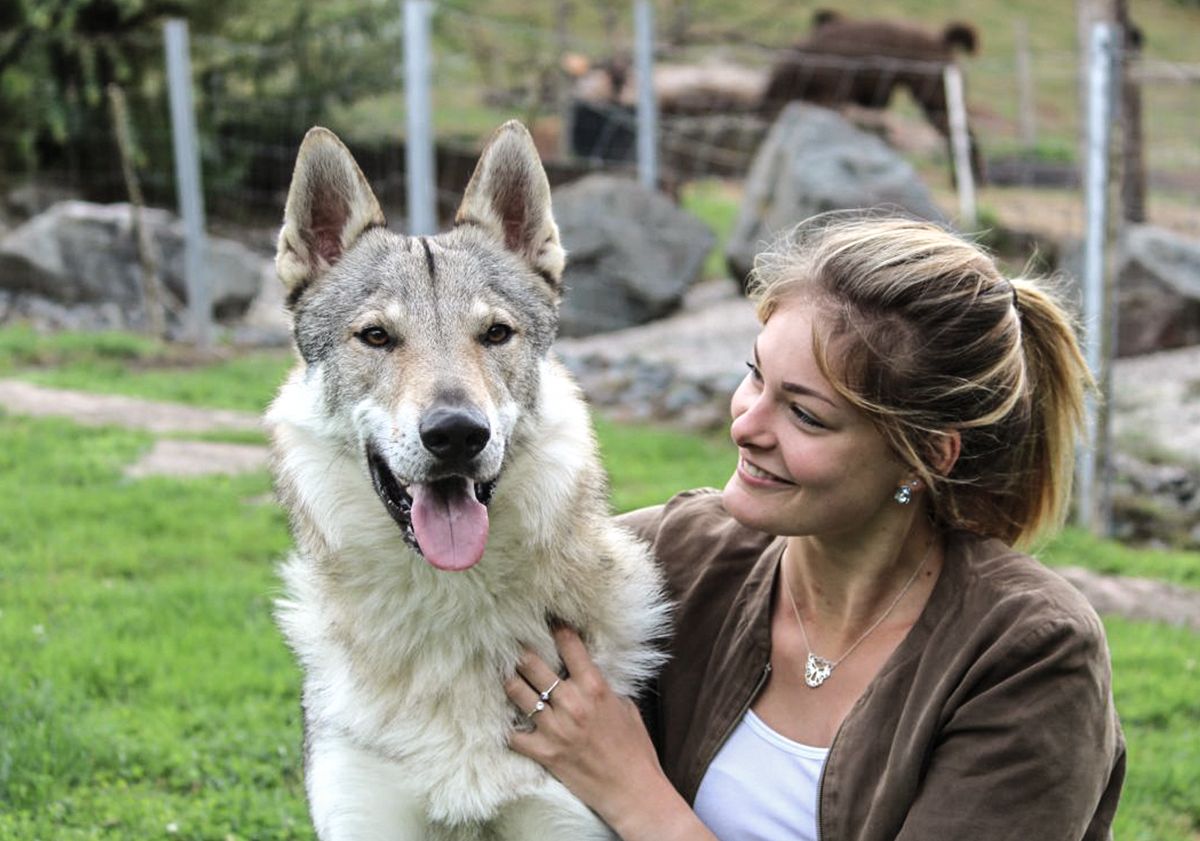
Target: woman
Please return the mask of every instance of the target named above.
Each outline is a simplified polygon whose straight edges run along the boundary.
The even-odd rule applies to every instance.
[[[754,294],[762,326],[745,379],[732,398],[732,436],[741,457],[723,492],[693,491],[626,519],[655,546],[678,606],[670,660],[639,715],[632,703],[610,692],[572,631],[557,632],[567,679],[545,663],[528,654],[506,691],[535,727],[512,738],[511,747],[545,765],[626,839],[959,839],[1095,839],[1108,837],[1124,773],[1124,746],[1111,698],[1108,654],[1102,625],[1085,601],[1057,576],[1015,549],[1060,521],[1069,498],[1074,445],[1089,377],[1068,319],[1053,299],[1028,280],[1007,281],[980,249],[933,225],[909,220],[837,215],[812,219],[755,263]]]

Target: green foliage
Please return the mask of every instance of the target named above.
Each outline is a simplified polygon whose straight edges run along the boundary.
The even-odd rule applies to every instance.
[[[352,101],[385,88],[399,59],[398,6],[385,0],[321,2],[317,0],[266,0],[250,5],[223,0],[65,0],[51,4],[26,0],[7,10],[8,21],[0,20],[0,111],[8,119],[0,138],[0,172],[35,171],[66,172],[81,180],[85,194],[106,200],[124,197],[112,174],[116,150],[106,96],[107,86],[117,84],[127,92],[137,163],[153,176],[144,186],[151,201],[170,203],[175,195],[167,174],[172,172],[173,156],[167,113],[162,27],[167,18],[186,18],[189,23],[195,102],[206,191],[215,196],[225,187],[250,183],[254,167],[276,162],[265,158],[255,141],[267,134],[273,146],[286,137],[297,140],[335,104]],[[226,144],[220,138],[238,136],[243,142]]]
[[[230,0],[59,0],[53,3],[26,0],[7,5],[0,37],[0,111],[6,114],[5,131],[0,136],[0,159],[13,169],[15,164],[39,168],[74,167],[95,165],[109,171],[115,151],[107,117],[106,87],[111,84],[139,89],[162,78],[163,50],[159,30],[168,16],[190,17],[195,31],[210,29],[221,20]],[[140,108],[137,121],[144,131],[163,124],[161,103],[157,109]]]

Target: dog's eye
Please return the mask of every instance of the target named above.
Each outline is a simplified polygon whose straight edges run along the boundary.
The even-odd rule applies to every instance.
[[[485,343],[491,345],[501,345],[508,341],[512,336],[514,331],[511,327],[502,323],[494,323],[486,332],[483,338]]]
[[[387,347],[392,343],[392,339],[390,335],[383,327],[373,326],[362,330],[357,334],[359,339],[365,344],[371,347],[380,348]]]

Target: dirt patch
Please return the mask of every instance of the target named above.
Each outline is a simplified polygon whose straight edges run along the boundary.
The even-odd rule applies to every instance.
[[[208,409],[121,396],[95,394],[45,387],[10,379],[2,379],[0,383],[0,405],[15,414],[64,417],[86,426],[101,426],[112,425],[158,433],[189,433],[258,431],[262,429],[259,417],[251,413],[228,410]]]
[[[1155,621],[1200,631],[1200,590],[1190,588],[1150,579],[1104,575],[1083,568],[1067,567],[1055,570],[1081,592],[1099,613],[1116,615],[1127,619]]]
[[[254,414],[229,410],[211,409],[119,396],[86,393],[40,386],[16,380],[0,380],[0,407],[17,415],[64,417],[84,426],[117,426],[162,434],[261,431],[260,418]],[[267,447],[253,445],[162,439],[144,457],[126,469],[126,476],[137,478],[153,475],[194,476],[221,474],[228,475],[261,469],[267,464]]]
[[[250,445],[165,439],[157,441],[149,452],[124,471],[126,476],[137,479],[155,475],[190,477],[210,475],[231,475],[263,469],[267,466],[268,452],[267,447]]]

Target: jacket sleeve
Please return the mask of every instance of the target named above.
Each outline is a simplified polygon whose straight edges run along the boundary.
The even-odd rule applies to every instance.
[[[663,517],[665,506],[660,504],[623,513],[616,517],[617,523],[630,530],[640,538],[653,544]]]
[[[927,768],[897,841],[924,841],[955,838],[976,841],[1100,841],[1108,838],[1125,770],[1124,744],[1111,697],[1109,656],[1101,625],[1095,615],[1049,622],[1033,629],[994,662],[947,713],[940,735],[927,759]]]

